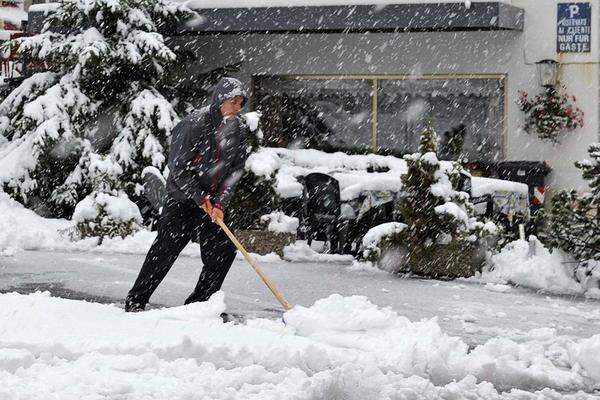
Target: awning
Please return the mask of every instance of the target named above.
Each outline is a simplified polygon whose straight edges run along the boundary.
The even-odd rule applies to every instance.
[[[180,34],[229,34],[252,33],[338,33],[389,32],[468,31],[489,31],[510,30],[523,31],[524,10],[502,2],[473,2],[468,9],[463,1],[455,3],[421,3],[382,5],[310,6],[200,9],[196,10],[203,16],[202,21],[193,27],[182,25],[174,30]]]

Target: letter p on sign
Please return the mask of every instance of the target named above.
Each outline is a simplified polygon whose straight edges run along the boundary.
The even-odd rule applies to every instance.
[[[573,19],[575,15],[579,14],[579,6],[575,4],[569,6],[570,18]]]

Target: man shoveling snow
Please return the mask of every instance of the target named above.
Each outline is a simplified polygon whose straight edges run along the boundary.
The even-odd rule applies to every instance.
[[[223,78],[214,89],[211,104],[187,116],[173,130],[168,165],[170,173],[167,182],[167,194],[158,225],[158,234],[149,251],[138,276],[126,299],[125,310],[129,312],[143,311],[153,293],[164,278],[184,247],[194,238],[199,238],[203,265],[199,280],[194,290],[186,300],[185,304],[208,300],[210,296],[219,290],[235,258],[236,248],[218,224],[224,221],[224,210],[227,206],[241,177],[248,154],[239,114],[247,99],[242,83],[235,78]]]

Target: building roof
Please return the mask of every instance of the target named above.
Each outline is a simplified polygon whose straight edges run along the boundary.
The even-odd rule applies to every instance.
[[[502,1],[464,1],[438,0],[434,2],[423,0],[225,0],[218,3],[220,8],[214,8],[215,0],[176,0],[199,12],[202,17],[189,24],[172,27],[172,32],[179,34],[228,34],[251,33],[282,33],[389,32],[450,31],[464,31],[523,30],[524,10]],[[40,32],[44,17],[58,4],[45,4],[31,7],[28,32]]]
[[[203,16],[195,24],[182,26],[177,29],[178,33],[191,33],[204,34],[227,33],[231,34],[246,33],[367,32],[452,31],[470,31],[511,30],[522,31],[524,10],[501,1],[469,2],[403,2],[397,1],[392,4],[388,1],[380,0],[355,0],[353,5],[347,0],[341,5],[323,5],[331,3],[343,3],[339,0],[307,0],[286,2],[290,6],[265,6],[267,0],[251,0],[247,1],[233,0],[219,4],[220,8],[203,8],[210,3],[204,0],[188,0],[185,4],[195,9]],[[276,0],[267,2],[271,4],[280,4],[284,1]],[[230,7],[231,5],[244,3],[245,7]]]
[[[470,7],[472,0],[223,0],[218,3],[218,7],[215,7],[215,0],[170,0],[185,5],[192,9],[232,8],[247,8],[270,7],[287,7],[310,6],[330,6],[353,5],[375,5],[382,6],[394,4],[412,4],[435,3],[454,3],[463,4],[466,8]],[[480,0],[477,2],[501,2],[511,4],[512,0]]]

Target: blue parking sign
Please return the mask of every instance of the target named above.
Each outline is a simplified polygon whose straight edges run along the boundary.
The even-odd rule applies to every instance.
[[[590,3],[559,3],[557,15],[557,52],[561,53],[568,52],[591,52],[591,7]]]

